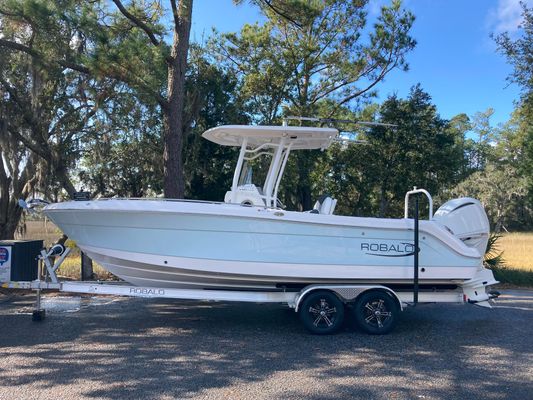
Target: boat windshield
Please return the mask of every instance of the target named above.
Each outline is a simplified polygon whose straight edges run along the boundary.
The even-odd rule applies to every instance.
[[[239,180],[238,186],[251,185],[255,185],[261,193],[266,179],[267,173],[269,166],[269,161],[264,159],[266,157],[261,157],[262,159],[258,159],[251,161],[244,161]]]
[[[241,186],[245,185],[252,184],[253,170],[253,166],[249,165],[247,161],[245,161],[243,167],[242,172],[240,176],[239,184],[237,185]]]

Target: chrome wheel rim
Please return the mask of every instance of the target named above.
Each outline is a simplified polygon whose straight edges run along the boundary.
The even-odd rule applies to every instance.
[[[336,318],[337,310],[335,306],[331,307],[325,298],[321,298],[316,304],[309,306],[308,312],[312,316],[313,320],[313,325],[318,328],[322,327],[327,328],[331,327],[334,323]]]
[[[377,300],[367,302],[364,306],[364,321],[368,324],[381,329],[390,320],[392,316],[392,312],[387,309],[385,302],[382,298]]]

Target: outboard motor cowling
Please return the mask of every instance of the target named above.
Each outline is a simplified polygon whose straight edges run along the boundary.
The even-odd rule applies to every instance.
[[[451,233],[464,242],[467,246],[476,248],[482,257],[485,253],[490,230],[489,222],[485,210],[479,201],[472,198],[465,197],[451,200],[442,205],[436,212],[433,219],[447,228]]]

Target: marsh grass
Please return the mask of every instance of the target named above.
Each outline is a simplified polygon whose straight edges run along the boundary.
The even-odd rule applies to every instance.
[[[47,220],[41,219],[43,220],[26,220],[25,229],[22,234],[17,234],[17,239],[23,239],[44,240],[44,243],[47,247],[53,244],[60,238],[62,234],[59,228],[51,222]]]
[[[496,279],[501,282],[526,287],[533,287],[533,233],[506,233],[501,235],[498,239],[496,244],[499,251],[502,251],[502,264],[491,268]]]
[[[73,255],[66,258],[60,267],[57,272],[58,276],[64,277],[76,280],[79,280],[81,277],[81,257],[78,253],[77,255]],[[93,261],[93,274],[95,280],[116,280],[117,278],[112,274],[107,271],[101,266],[97,263]]]
[[[504,263],[508,268],[529,271],[533,271],[533,232],[527,233],[504,233],[498,241],[499,247],[503,252],[503,257]]]

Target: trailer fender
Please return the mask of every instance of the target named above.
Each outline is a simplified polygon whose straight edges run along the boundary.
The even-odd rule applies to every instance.
[[[334,293],[345,303],[354,302],[361,294],[371,290],[382,291],[390,294],[396,301],[400,310],[404,310],[401,302],[397,294],[391,289],[381,285],[311,285],[302,289],[298,295],[294,298],[294,304],[288,304],[293,307],[297,313],[302,300],[310,293],[317,290],[327,290]]]

